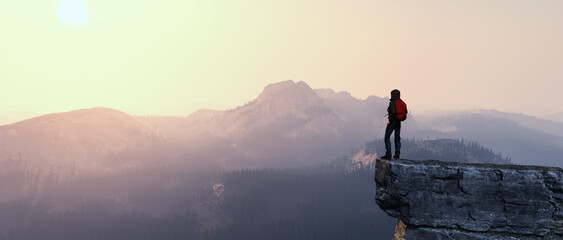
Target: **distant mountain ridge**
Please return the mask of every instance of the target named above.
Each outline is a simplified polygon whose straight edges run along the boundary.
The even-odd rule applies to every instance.
[[[367,140],[382,137],[387,120],[385,116],[389,99],[373,96],[360,100],[345,92],[336,92],[330,89],[313,89],[305,83],[288,80],[267,85],[257,97],[246,104],[230,110],[216,110],[202,109],[187,116],[154,117],[142,116],[132,116],[120,111],[106,108],[85,109],[64,113],[51,114],[0,127],[0,161],[23,160],[28,168],[68,168],[106,170],[118,165],[122,167],[134,167],[139,157],[155,165],[167,166],[173,164],[179,164],[188,169],[203,167],[217,169],[235,169],[243,167],[299,167],[315,165],[344,155]],[[427,138],[450,138],[476,141],[508,156],[516,163],[560,166],[559,156],[563,155],[563,124],[519,114],[505,113],[493,110],[479,110],[471,112],[458,111],[444,115],[426,116],[409,116],[402,129],[402,137]],[[526,162],[535,160],[538,156],[542,156],[541,162]],[[158,162],[148,158],[159,158]]]
[[[559,122],[563,122],[563,112],[557,112],[559,113],[549,114],[544,116],[544,118],[552,121]]]
[[[198,129],[206,129],[213,137],[231,137],[238,138],[246,136],[255,129],[265,127],[272,124],[279,125],[279,120],[284,118],[302,123],[303,124],[296,123],[297,126],[277,126],[283,135],[295,137],[301,135],[315,134],[324,135],[338,134],[338,130],[343,120],[324,104],[323,100],[317,96],[315,92],[304,82],[287,81],[269,85],[265,87],[263,92],[254,100],[245,105],[232,110],[222,111],[199,111],[188,116],[187,120],[191,122],[197,122],[203,126],[197,126]],[[324,125],[320,124],[321,121]]]
[[[314,90],[305,83],[289,81],[269,84],[257,98],[242,106],[226,111],[200,110],[186,117],[185,138],[181,141],[190,142],[189,138],[194,136],[205,141],[209,141],[211,146],[215,145],[214,149],[221,149],[226,153],[212,156],[218,159],[226,159],[222,165],[239,166],[265,166],[279,167],[298,166],[314,164],[320,161],[327,161],[345,153],[364,140],[383,134],[385,123],[384,115],[388,100],[373,97],[365,100],[354,99],[349,93],[342,92],[338,94],[331,90]],[[338,95],[345,96],[346,101],[340,102],[334,98]],[[143,121],[154,123],[156,128],[161,124],[149,119]],[[200,152],[193,155],[208,155]]]
[[[563,167],[563,161],[560,160],[563,155],[563,123],[555,122],[517,113],[506,113],[494,110],[476,110],[472,111],[449,111],[429,116],[418,116],[418,121],[425,130],[418,134],[425,136],[441,138],[454,138],[459,139],[463,138],[476,141],[482,144],[506,155],[510,156],[514,163],[520,164],[554,166]]]
[[[25,160],[32,167],[55,167],[68,166],[71,162],[85,168],[95,167],[93,163],[101,158],[106,154],[112,152],[117,152],[129,149],[139,149],[151,147],[162,143],[162,138],[150,126],[127,114],[116,110],[105,108],[93,108],[61,113],[50,114],[7,125],[0,126],[0,160],[8,160],[16,158]]]
[[[242,106],[225,111],[201,109],[185,117],[152,117],[132,116],[117,110],[105,108],[82,109],[65,113],[51,114],[0,127],[0,160],[22,159],[33,167],[66,166],[76,164],[78,168],[91,169],[102,168],[101,163],[111,166],[113,162],[119,162],[122,155],[108,159],[106,156],[124,151],[128,152],[152,150],[156,145],[160,152],[173,152],[169,160],[194,162],[210,158],[219,166],[261,166],[263,162],[276,166],[291,166],[295,164],[314,164],[319,161],[326,161],[344,153],[365,140],[382,134],[386,121],[383,117],[388,99],[373,97],[363,100],[356,99],[346,92],[337,93],[328,89],[313,90],[305,82],[287,81],[269,84],[257,98]],[[293,162],[286,159],[298,159]]]
[[[284,81],[266,86],[261,94],[246,104],[230,110],[215,110],[203,109],[186,116],[133,116],[114,109],[96,108],[47,115],[0,127],[0,229],[0,240],[5,236],[36,239],[58,232],[73,240],[85,235],[94,238],[133,236],[158,236],[183,238],[187,236],[214,239],[267,239],[284,236],[288,238],[353,239],[380,237],[391,238],[392,234],[380,235],[378,229],[389,230],[396,223],[373,209],[373,168],[375,159],[384,152],[383,133],[388,119],[384,116],[390,99],[371,96],[366,99],[358,99],[346,92],[336,92],[330,89],[313,89],[303,82]],[[402,129],[402,158],[423,160],[434,159],[462,162],[506,163],[517,158],[518,163],[557,165],[563,155],[563,140],[545,125],[543,121],[525,116],[485,110],[467,113],[438,115],[427,117],[410,115]],[[12,222],[22,226],[11,229]]]

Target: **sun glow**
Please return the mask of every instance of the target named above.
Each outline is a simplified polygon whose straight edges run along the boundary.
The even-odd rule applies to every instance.
[[[83,26],[87,22],[88,16],[88,9],[86,5],[82,1],[78,0],[61,0],[57,7],[57,15],[60,21],[65,25],[73,28],[77,28]]]

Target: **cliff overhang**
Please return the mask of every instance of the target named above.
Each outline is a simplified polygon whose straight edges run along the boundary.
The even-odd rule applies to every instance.
[[[425,161],[403,160],[387,160],[377,159],[375,172],[376,192],[376,201],[382,210],[391,216],[397,218],[405,224],[403,239],[552,239],[563,239],[563,172],[562,168],[533,166],[455,163],[431,160]]]

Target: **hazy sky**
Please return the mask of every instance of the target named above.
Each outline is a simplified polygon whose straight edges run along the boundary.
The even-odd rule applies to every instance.
[[[225,1],[201,0],[83,0],[88,14],[85,24],[79,27],[66,26],[57,14],[58,0],[1,0],[0,5],[0,124],[41,114],[100,106],[108,107],[139,115],[186,115],[200,108],[224,109],[241,105],[257,96],[266,84],[285,80],[304,81],[314,88],[332,88],[338,91],[347,91],[361,99],[370,95],[387,96],[392,88],[400,88],[411,110],[465,108],[489,108],[540,115],[563,110],[563,1],[500,0],[466,1],[287,0],[279,1],[249,0]]]

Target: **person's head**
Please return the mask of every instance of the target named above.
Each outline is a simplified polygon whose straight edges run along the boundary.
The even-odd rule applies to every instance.
[[[391,91],[391,100],[395,100],[400,98],[400,91],[397,89],[395,89]]]

